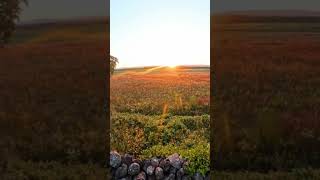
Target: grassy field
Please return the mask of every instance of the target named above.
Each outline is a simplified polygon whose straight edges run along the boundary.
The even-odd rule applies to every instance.
[[[166,156],[178,152],[188,158],[194,163],[194,167],[189,171],[201,171],[204,175],[209,169],[210,117],[209,118],[210,83],[209,67],[179,67],[175,68],[159,67],[150,67],[148,68],[118,70],[111,79],[111,106],[112,112],[111,135],[111,148],[122,153],[130,153],[142,158],[158,156]]]
[[[271,171],[267,173],[255,172],[246,171],[234,172],[213,172],[212,174],[212,178],[210,179],[229,180],[280,180],[284,179],[289,180],[319,180],[320,174],[319,170],[317,169],[306,169],[300,168],[302,169],[294,169],[288,172],[289,171]]]
[[[257,171],[261,172],[278,171],[288,171],[292,169],[309,167],[320,168],[320,133],[319,129],[320,123],[320,36],[320,18],[311,18],[305,17],[301,18],[265,17],[231,16],[213,16],[211,23],[212,42],[211,50],[213,54],[213,64],[215,76],[215,82],[213,95],[214,107],[214,144],[216,148],[212,151],[215,158],[215,170],[220,171]]]
[[[320,120],[320,23],[315,19],[298,21],[291,18],[280,18],[276,21],[268,19],[241,17],[212,19],[212,48],[214,75],[213,107],[214,128],[214,168],[217,172],[212,175],[218,179],[309,179],[319,178],[320,156]],[[105,178],[104,169],[106,151],[104,106],[106,67],[105,61],[108,38],[106,24],[103,20],[83,23],[35,25],[19,27],[10,45],[0,51],[1,64],[0,69],[0,137],[1,173],[9,179],[17,175],[30,178],[42,177],[78,179],[82,175],[97,174],[96,180]],[[207,68],[147,69],[118,70],[111,80],[112,135],[111,140],[112,148],[122,152],[130,152],[143,158],[157,154],[165,155],[176,151],[187,154],[189,148],[197,152],[193,157],[208,163],[208,146],[210,137],[209,98],[209,72]],[[90,169],[86,174],[82,169]]]
[[[106,150],[106,118],[104,108],[106,93],[105,88],[106,78],[106,54],[108,46],[108,38],[107,20],[81,22],[56,23],[36,25],[19,26],[11,43],[0,51],[1,64],[0,69],[0,146],[1,164],[0,173],[9,178],[18,175],[27,179],[47,179],[41,175],[41,170],[47,175],[56,171],[57,175],[50,175],[50,179],[64,179],[61,177],[70,177],[66,179],[78,179],[78,171],[88,168],[101,173],[105,164]],[[103,179],[104,175],[95,179]],[[74,166],[75,170],[69,171]]]

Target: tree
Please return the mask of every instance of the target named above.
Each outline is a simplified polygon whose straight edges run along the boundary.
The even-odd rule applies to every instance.
[[[118,63],[118,59],[115,57],[110,55],[110,74],[113,74],[114,72],[114,70],[116,66]]]
[[[21,6],[23,4],[27,5],[27,0],[1,0],[0,3],[0,47],[2,47],[9,42],[9,40],[13,33],[15,29],[16,25],[16,21],[19,20],[19,16],[21,12],[22,9]]]

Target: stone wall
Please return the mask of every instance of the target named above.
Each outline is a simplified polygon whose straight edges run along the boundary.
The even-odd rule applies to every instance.
[[[110,163],[111,169],[112,179],[117,180],[194,180],[210,180],[209,175],[205,176],[205,177],[197,173],[193,175],[187,174],[186,169],[188,162],[180,157],[178,154],[174,154],[166,158],[156,157],[149,159],[143,160],[135,159],[133,156],[126,154],[122,156],[118,153],[113,150],[110,154]]]

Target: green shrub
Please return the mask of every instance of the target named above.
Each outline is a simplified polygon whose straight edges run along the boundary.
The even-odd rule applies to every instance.
[[[174,116],[168,115],[164,117],[156,115],[154,116],[138,114],[128,113],[116,113],[114,112],[112,116],[111,137],[111,149],[115,150],[121,153],[131,153],[136,155],[140,155],[142,150],[150,148],[156,145],[164,145],[173,144],[178,145],[190,140],[190,142],[195,138],[199,140],[200,138],[207,142],[211,141],[210,140],[210,130],[208,124],[210,119],[208,115],[198,116]],[[191,122],[195,120],[195,123]]]
[[[182,157],[188,161],[187,170],[189,174],[194,174],[198,172],[204,175],[210,170],[210,144],[206,143],[200,141],[200,143],[195,144],[191,147],[183,146],[178,146],[174,144],[165,145],[165,146],[161,145],[157,145],[150,148],[142,152],[142,158],[149,158],[157,156],[167,157],[172,154],[177,153],[181,155]]]

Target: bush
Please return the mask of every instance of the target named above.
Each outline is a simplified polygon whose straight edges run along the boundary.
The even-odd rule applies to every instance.
[[[113,113],[112,119],[111,134],[111,148],[121,153],[130,153],[136,155],[141,155],[143,149],[147,149],[152,147],[156,145],[163,145],[174,144],[179,145],[189,140],[194,141],[193,137],[194,138],[199,140],[200,138],[209,143],[210,139],[210,131],[209,126],[205,125],[209,122],[209,115],[197,116],[171,116],[169,115],[165,117],[159,116],[150,116],[138,114],[126,113]],[[197,122],[194,124],[191,123],[192,120]]]
[[[210,168],[210,147],[209,143],[201,142],[197,143],[190,147],[185,145],[177,146],[176,144],[162,145],[157,145],[150,148],[142,152],[142,157],[145,158],[149,158],[157,156],[167,157],[172,154],[177,153],[181,155],[182,157],[188,161],[187,170],[189,174],[194,174],[198,172],[202,174],[202,175],[206,175],[209,172]],[[196,141],[198,140],[193,140]]]

